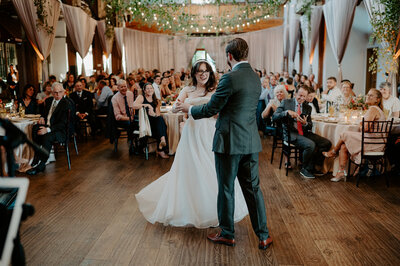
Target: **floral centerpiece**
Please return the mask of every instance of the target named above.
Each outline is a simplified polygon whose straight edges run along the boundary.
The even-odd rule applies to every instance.
[[[347,107],[352,110],[356,110],[360,108],[363,110],[367,110],[368,108],[368,104],[365,103],[365,97],[360,95],[356,97],[354,97],[352,98],[349,103]]]
[[[168,95],[165,99],[166,104],[169,105],[176,100],[179,95],[179,93],[175,93],[175,94]]]

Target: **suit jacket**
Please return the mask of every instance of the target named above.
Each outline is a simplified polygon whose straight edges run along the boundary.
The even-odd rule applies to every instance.
[[[81,97],[79,97],[77,92],[76,91],[70,94],[69,97],[75,102],[76,112],[83,113],[91,114],[93,110],[93,94],[88,91],[84,90],[83,89]]]
[[[317,113],[320,113],[319,104],[317,99],[315,97],[312,102],[312,104],[313,104],[315,108]]]
[[[291,117],[287,115],[286,111],[290,110],[296,112],[296,102],[295,98],[291,99],[287,99],[283,100],[281,104],[277,109],[273,115],[272,120],[275,121],[280,121],[286,117],[289,119],[288,123],[282,121],[284,138],[287,142],[288,139],[288,130],[290,130],[291,141],[296,141],[298,134],[297,126],[297,121]],[[307,124],[302,126],[303,134],[306,135],[312,128],[311,112],[312,110],[311,106],[308,105],[308,102],[305,101],[302,105],[302,115],[307,115]]]
[[[248,154],[261,152],[262,148],[256,121],[256,113],[258,102],[261,92],[261,83],[259,78],[248,63],[241,63],[233,68],[230,72],[223,75],[220,80],[217,89],[207,104],[199,106],[192,106],[191,113],[194,119],[209,117],[219,114],[216,124],[216,129],[213,142],[213,151],[219,153],[223,153],[232,155],[237,154]]]
[[[61,142],[65,141],[66,133],[67,122],[68,110],[70,109],[68,100],[66,98],[62,98],[58,104],[50,118],[50,128],[52,133],[53,131],[56,135],[57,140]],[[54,97],[50,97],[46,99],[45,103],[44,112],[43,111],[42,116],[45,120],[46,125],[47,123],[47,119]]]

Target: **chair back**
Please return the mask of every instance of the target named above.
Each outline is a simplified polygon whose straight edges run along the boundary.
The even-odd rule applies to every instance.
[[[288,114],[284,117],[283,122],[285,125],[285,129],[286,127],[285,131],[287,135],[287,146],[291,147],[291,136],[290,123],[292,123],[293,122],[290,116],[288,115],[290,114]]]
[[[365,121],[363,117],[362,124],[362,140],[361,155],[363,156],[365,153],[365,146],[368,145],[368,146],[375,145],[375,146],[382,145],[386,145],[389,137],[389,135],[392,129],[393,119],[386,121]]]

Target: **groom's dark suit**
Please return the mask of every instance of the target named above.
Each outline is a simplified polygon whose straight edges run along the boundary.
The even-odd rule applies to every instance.
[[[267,227],[266,214],[263,196],[259,186],[258,154],[262,149],[256,121],[256,111],[259,97],[261,93],[261,86],[260,79],[247,62],[234,65],[232,71],[222,76],[215,92],[207,104],[200,106],[193,106],[190,112],[194,119],[214,116],[219,112],[213,144],[219,189],[218,194],[218,217],[222,236],[229,239],[234,239],[234,181],[237,176],[243,192],[248,208],[253,228],[260,240],[266,240],[269,235]]]

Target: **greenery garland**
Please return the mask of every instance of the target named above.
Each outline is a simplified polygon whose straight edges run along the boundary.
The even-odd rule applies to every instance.
[[[115,25],[119,22],[124,22],[135,21],[143,25],[156,28],[162,31],[190,35],[202,31],[215,32],[217,35],[223,33],[230,33],[234,31],[267,19],[271,16],[276,16],[284,0],[262,0],[258,3],[252,2],[238,3],[234,1],[220,0],[216,0],[213,5],[220,6],[224,4],[236,4],[234,10],[215,16],[200,16],[196,14],[188,14],[184,12],[188,5],[187,0],[183,3],[175,3],[174,1],[148,0],[133,1],[113,0],[105,0],[107,6],[106,11],[106,21],[108,25]]]
[[[36,8],[36,12],[38,19],[37,17],[36,25],[39,29],[39,27],[43,29],[49,34],[55,33],[54,32],[54,27],[48,25],[48,15],[47,11],[51,12],[51,8],[47,8],[48,1],[46,0],[34,0],[34,4]]]
[[[371,42],[375,41],[383,45],[380,49],[374,48],[375,55],[368,59],[370,63],[369,72],[375,73],[382,70],[387,73],[397,73],[398,67],[398,61],[393,59],[396,52],[396,41],[399,33],[400,19],[400,0],[377,0],[378,4],[382,4],[385,7],[383,11],[373,9],[371,23],[373,30],[371,37]],[[385,64],[382,66],[378,66],[378,59],[382,60]],[[383,66],[383,70],[379,68]]]

